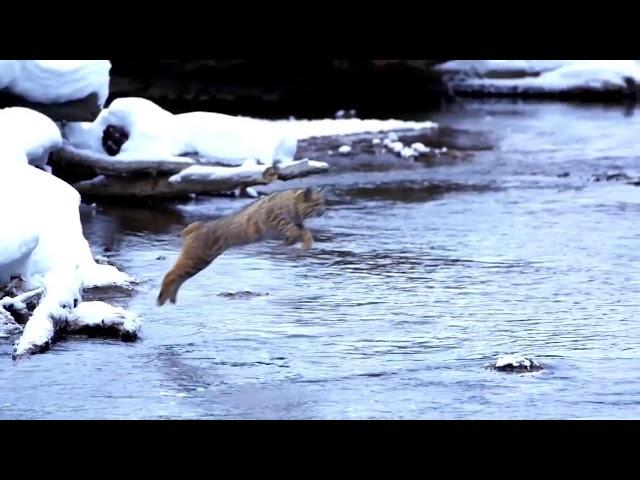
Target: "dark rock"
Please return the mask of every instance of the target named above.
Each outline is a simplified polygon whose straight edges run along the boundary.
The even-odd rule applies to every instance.
[[[129,133],[122,127],[109,124],[103,132],[102,143],[103,148],[108,155],[113,156],[117,155],[126,141],[129,139]]]

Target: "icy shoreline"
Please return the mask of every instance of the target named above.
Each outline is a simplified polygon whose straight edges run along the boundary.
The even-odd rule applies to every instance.
[[[456,95],[489,97],[494,96],[564,98],[586,99],[590,98],[637,99],[640,94],[640,61],[636,60],[453,60],[437,66],[436,70],[442,73],[451,91]]]

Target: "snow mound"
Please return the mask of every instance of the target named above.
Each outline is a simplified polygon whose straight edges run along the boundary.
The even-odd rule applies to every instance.
[[[56,330],[63,325],[70,310],[80,301],[83,288],[106,285],[127,285],[134,280],[113,266],[96,264],[89,246],[83,235],[79,211],[80,195],[72,186],[44,171],[27,164],[24,160],[30,152],[38,152],[62,140],[59,130],[55,140],[52,131],[56,124],[42,114],[25,109],[6,109],[0,111],[0,120],[10,127],[14,125],[20,129],[29,124],[37,126],[28,135],[21,130],[13,137],[11,128],[2,133],[3,160],[0,164],[0,202],[9,207],[4,213],[4,226],[0,234],[0,281],[6,282],[11,276],[22,276],[29,288],[44,288],[44,294],[25,327],[15,350],[16,355],[41,351],[48,348]]]
[[[111,65],[108,60],[0,60],[0,90],[6,89],[13,93],[33,102],[44,103],[61,103],[83,98],[93,93],[97,94],[100,107],[106,101],[109,91],[109,76]]]
[[[29,163],[43,168],[46,163],[49,153],[62,145],[62,141],[59,129],[49,118],[43,115],[34,115],[34,111],[26,108],[18,107],[12,107],[0,110],[0,139],[4,148],[13,150],[13,155],[4,156],[0,162],[17,161],[21,163]]]
[[[105,153],[102,143],[103,130],[110,124],[124,128],[130,135],[120,151],[113,159],[125,161],[130,159],[159,158],[196,154],[201,157],[203,163],[213,163],[230,166],[242,165],[247,159],[254,159],[267,166],[276,161],[292,160],[297,148],[297,140],[288,134],[282,126],[274,122],[207,112],[194,112],[175,115],[146,99],[132,97],[115,99],[107,109],[103,110],[93,123],[70,123],[64,130],[65,139],[74,147]]]
[[[332,136],[396,130],[435,128],[436,124],[432,122],[412,122],[397,120],[330,119],[318,120],[285,120],[273,121],[208,112],[193,112],[175,115],[146,99],[131,97],[115,99],[108,109],[103,110],[93,123],[69,123],[64,130],[64,137],[69,146],[98,153],[106,153],[102,144],[103,133],[109,124],[117,126],[127,131],[129,138],[123,145],[119,153],[111,157],[115,161],[159,159],[189,155],[197,155],[201,163],[228,166],[241,166],[249,159],[255,159],[259,164],[270,166],[280,162],[289,162],[293,160],[300,140],[312,137]]]

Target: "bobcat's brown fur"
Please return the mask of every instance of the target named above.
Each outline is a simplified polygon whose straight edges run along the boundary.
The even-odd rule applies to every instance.
[[[192,223],[186,227],[182,233],[182,246],[180,255],[173,267],[164,277],[159,295],[157,299],[158,305],[162,305],[168,300],[175,304],[179,287],[187,280],[203,270],[225,251],[231,248],[270,239],[283,238],[286,245],[292,245],[299,241],[303,242],[302,249],[309,250],[314,242],[311,232],[303,225],[303,221],[309,217],[323,215],[325,207],[324,196],[320,190],[309,188],[283,191],[261,198],[235,213],[213,221]]]

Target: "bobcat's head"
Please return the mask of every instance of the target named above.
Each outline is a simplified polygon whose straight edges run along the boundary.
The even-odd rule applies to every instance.
[[[314,217],[318,217],[323,215],[325,211],[325,198],[322,189],[318,189],[309,187],[309,188],[299,190],[296,194],[296,201],[298,205],[298,210],[303,218]]]

